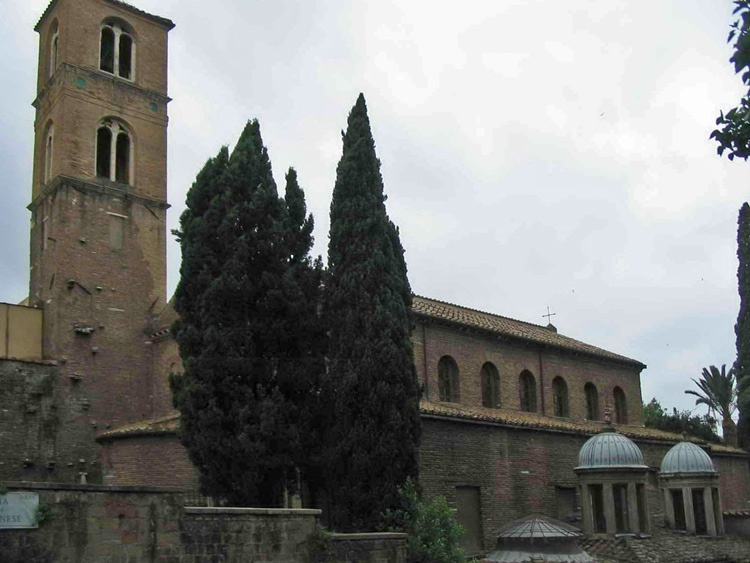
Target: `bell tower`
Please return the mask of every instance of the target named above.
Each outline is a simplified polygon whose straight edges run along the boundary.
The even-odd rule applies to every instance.
[[[45,358],[59,361],[62,387],[67,395],[72,417],[94,433],[108,427],[148,417],[152,414],[152,351],[146,335],[154,315],[165,305],[166,294],[167,122],[167,35],[175,24],[117,0],[52,0],[35,27],[40,39],[37,85],[33,181],[31,204],[31,269],[29,305],[44,309],[43,347]]]

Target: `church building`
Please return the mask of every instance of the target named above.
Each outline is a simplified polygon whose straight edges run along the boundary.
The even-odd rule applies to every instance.
[[[181,371],[180,355],[168,329],[176,317],[166,294],[167,137],[168,115],[167,42],[174,23],[117,0],[51,0],[35,28],[39,36],[33,177],[28,208],[31,214],[29,298],[23,305],[0,304],[0,451],[6,452],[0,464],[0,480],[154,486],[196,490],[198,477],[176,435],[180,416],[172,407],[167,375]],[[420,482],[426,495],[445,495],[467,532],[464,541],[468,553],[486,553],[495,548],[499,528],[534,512],[565,521],[581,511],[581,485],[576,473],[581,447],[594,435],[612,429],[636,443],[642,454],[634,505],[647,523],[649,513],[663,513],[668,483],[657,478],[663,457],[683,437],[644,427],[640,378],[644,363],[565,336],[551,325],[542,326],[415,295],[414,358],[422,393],[421,410]],[[730,445],[694,442],[715,467],[710,486],[723,509],[747,509],[750,498],[749,454]]]

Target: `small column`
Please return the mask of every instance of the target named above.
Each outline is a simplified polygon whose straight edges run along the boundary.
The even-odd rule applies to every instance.
[[[690,534],[695,534],[696,530],[694,510],[692,499],[691,487],[682,487],[683,497],[683,501],[685,512],[686,531]]]
[[[639,519],[638,504],[637,499],[636,484],[631,482],[627,486],[627,499],[630,533],[637,534],[643,531]]]
[[[637,488],[637,494],[639,506],[643,506],[642,520],[640,522],[641,534],[651,534],[650,524],[650,520],[647,495],[646,491],[647,489],[645,483]],[[674,512],[673,517],[674,519]]]
[[[594,528],[591,497],[588,484],[584,483],[580,485],[581,493],[581,505],[583,520],[583,526],[585,534],[592,534],[595,532]]]
[[[721,503],[721,497],[718,488],[712,488],[712,497],[715,501],[716,510],[714,510],[716,524],[717,534],[723,536],[725,532],[723,520],[723,513]]]
[[[613,536],[617,533],[613,487],[612,483],[603,483],[604,509],[606,524],[606,533]]]
[[[703,490],[703,497],[705,509],[705,513],[707,532],[709,536],[716,536],[717,534],[712,495],[712,491],[711,487],[705,487]]]
[[[671,529],[675,529],[676,525],[674,507],[671,494],[669,488],[666,487],[662,489],[663,491],[664,501],[665,513],[667,517],[668,524]]]

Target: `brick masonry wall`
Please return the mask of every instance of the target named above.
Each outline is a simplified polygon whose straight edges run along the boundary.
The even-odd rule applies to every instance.
[[[168,378],[170,373],[182,373],[182,362],[180,358],[177,343],[173,338],[169,337],[154,343],[153,345],[154,357],[152,389],[154,417],[158,417],[166,414],[173,410],[172,399],[172,395]]]
[[[63,391],[68,394],[72,414],[99,430],[153,415],[150,387],[153,349],[146,336],[155,303],[164,302],[164,223],[165,209],[148,209],[137,200],[78,187],[73,183],[62,183],[44,208],[36,210],[31,235],[31,304],[43,307],[45,312],[43,345],[45,356],[59,360]],[[109,212],[127,216],[125,223],[124,249],[111,249],[109,242]],[[43,248],[41,223],[46,218],[47,247]],[[91,327],[91,334],[76,332],[76,327]]]
[[[495,533],[502,525],[533,512],[539,512],[555,517],[566,516],[558,513],[557,487],[565,488],[576,487],[578,480],[573,470],[578,464],[578,452],[588,437],[566,433],[507,427],[444,419],[423,417],[422,443],[420,447],[420,484],[428,496],[444,495],[452,506],[456,506],[456,486],[473,486],[479,488],[485,550],[494,549],[496,541]],[[713,458],[721,475],[720,485],[724,510],[746,507],[750,499],[750,477],[747,457],[714,454]],[[650,467],[647,495],[650,515],[663,512],[661,496],[657,486],[656,473],[663,457],[673,444],[647,443],[637,442],[643,453],[646,465]],[[580,507],[580,497],[577,492],[577,503]]]
[[[107,484],[116,485],[138,485],[146,483],[150,485],[173,487],[198,490],[198,476],[197,471],[191,462],[185,449],[174,434],[137,436],[103,442],[104,479]]]
[[[600,418],[603,419],[605,405],[614,408],[613,393],[617,385],[623,390],[627,400],[628,422],[632,424],[643,424],[639,368],[628,365],[603,361],[583,356],[578,356],[521,342],[506,342],[478,332],[462,331],[457,328],[420,321],[413,334],[414,356],[419,378],[425,389],[425,397],[432,401],[439,401],[438,380],[438,363],[441,357],[449,355],[457,362],[460,375],[460,403],[471,406],[482,406],[480,371],[485,362],[491,362],[498,370],[500,378],[500,393],[501,407],[505,409],[520,409],[519,375],[526,369],[532,373],[536,381],[538,413],[554,415],[552,381],[557,375],[565,379],[568,389],[570,419],[581,419],[585,418],[584,385],[591,381],[598,389]]]

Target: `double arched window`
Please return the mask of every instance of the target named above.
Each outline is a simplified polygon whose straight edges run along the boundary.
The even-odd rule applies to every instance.
[[[133,80],[134,76],[135,48],[132,32],[124,22],[116,21],[110,21],[103,24],[101,28],[100,45],[100,70],[107,72],[128,80]]]
[[[490,408],[500,408],[500,380],[498,371],[495,365],[490,362],[486,362],[482,367],[481,371],[482,401],[482,406]]]
[[[619,424],[628,424],[627,409],[627,403],[624,391],[619,386],[614,388],[613,394],[615,415],[615,422]]]
[[[449,356],[443,356],[438,363],[438,384],[440,401],[451,402],[459,402],[459,372],[458,367],[454,359]]]
[[[588,420],[599,420],[599,409],[598,392],[594,384],[589,382],[584,385],[585,401],[585,406],[586,412],[584,417]]]
[[[553,397],[554,416],[563,417],[569,417],[569,409],[568,388],[565,381],[562,377],[558,376],[553,379],[552,385]]]
[[[531,372],[525,369],[519,376],[519,388],[520,410],[528,412],[537,412],[537,396],[535,379]]]
[[[127,184],[131,184],[132,146],[131,134],[124,124],[114,119],[105,119],[100,124],[97,130],[96,145],[96,177]]]

